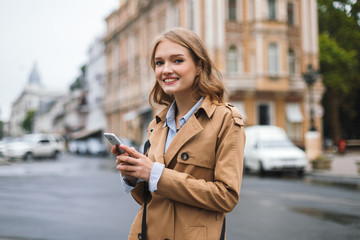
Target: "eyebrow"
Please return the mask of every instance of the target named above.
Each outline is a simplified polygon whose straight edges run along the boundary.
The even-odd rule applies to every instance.
[[[171,55],[170,58],[180,57],[184,57],[186,55],[180,54],[173,54],[175,55]],[[160,59],[163,57],[156,57],[153,59]]]

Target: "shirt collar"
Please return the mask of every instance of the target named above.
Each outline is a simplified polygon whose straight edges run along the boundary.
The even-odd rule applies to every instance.
[[[168,126],[170,128],[175,131],[176,131],[176,123],[175,119],[176,107],[176,103],[177,102],[173,101],[167,113],[165,118],[165,122],[163,126],[164,127]],[[202,97],[180,120],[180,128],[185,124],[196,111],[204,100],[204,97]]]
[[[215,110],[217,106],[217,105],[212,103],[209,97],[208,96],[206,97],[202,97],[204,98],[201,105],[199,107],[197,111],[195,111],[195,114],[200,111],[200,109],[204,110],[208,118],[212,118],[211,117]],[[157,124],[161,122],[165,122],[165,118],[170,107],[170,105],[168,105],[157,113],[156,114],[155,118]]]

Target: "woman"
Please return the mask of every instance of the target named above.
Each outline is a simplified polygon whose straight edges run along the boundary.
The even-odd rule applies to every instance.
[[[111,150],[117,157],[117,166],[127,185],[131,187],[131,193],[134,199],[142,206],[134,221],[130,232],[129,239],[145,239],[156,240],[160,239],[183,240],[220,239],[226,213],[232,211],[238,202],[241,182],[245,139],[244,128],[242,118],[238,111],[230,104],[225,104],[224,95],[224,87],[219,78],[219,74],[209,57],[207,51],[199,37],[191,31],[182,28],[169,31],[158,38],[155,42],[151,57],[151,65],[155,73],[156,81],[149,98],[149,102],[166,106],[149,125],[147,146],[150,146],[144,155],[124,145],[119,146],[128,153],[120,155],[115,146]],[[144,188],[148,187],[150,191],[145,204],[145,197]],[[143,229],[145,222],[145,217],[147,229],[145,234]],[[146,216],[142,214],[146,207]]]

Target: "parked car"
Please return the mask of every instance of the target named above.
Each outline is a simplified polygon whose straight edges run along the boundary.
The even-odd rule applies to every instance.
[[[296,171],[299,175],[303,175],[307,162],[306,156],[304,151],[293,144],[283,129],[275,126],[265,125],[267,126],[252,126],[245,128],[246,138],[244,157],[244,166],[246,171],[254,171],[262,175],[268,172]]]
[[[103,156],[107,155],[111,153],[111,144],[110,144],[105,140],[97,138],[91,137],[92,138],[84,139],[80,139],[72,140],[69,142],[68,149],[70,153],[78,154],[83,155],[98,155]],[[130,147],[134,147],[137,151],[139,151],[139,147],[137,143],[134,141],[130,139],[124,138],[120,138],[121,142],[125,145],[126,145]]]
[[[4,139],[0,140],[0,157],[4,156],[4,152],[6,148],[7,145],[12,142],[16,140],[13,138],[2,138]]]
[[[28,160],[33,158],[48,157],[55,159],[64,151],[64,141],[62,137],[57,135],[49,134],[30,134],[22,136],[23,137],[9,143],[5,147],[4,152],[4,156],[8,158],[15,159],[21,159]]]
[[[108,154],[109,152],[107,148],[107,147],[104,142],[97,138],[89,138],[88,140],[87,138],[86,144],[87,148],[87,152],[91,155],[100,156],[104,156]]]
[[[87,152],[87,145],[85,140],[73,140],[69,142],[68,148],[69,152],[79,154],[86,154]]]

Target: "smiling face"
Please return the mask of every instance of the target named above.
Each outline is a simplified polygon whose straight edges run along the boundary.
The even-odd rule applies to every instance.
[[[154,58],[155,66],[155,75],[158,82],[161,87],[166,94],[170,95],[174,95],[175,98],[180,97],[189,97],[191,98],[193,82],[199,71],[197,67],[191,54],[188,49],[180,45],[169,40],[162,40],[158,45],[156,49]]]

